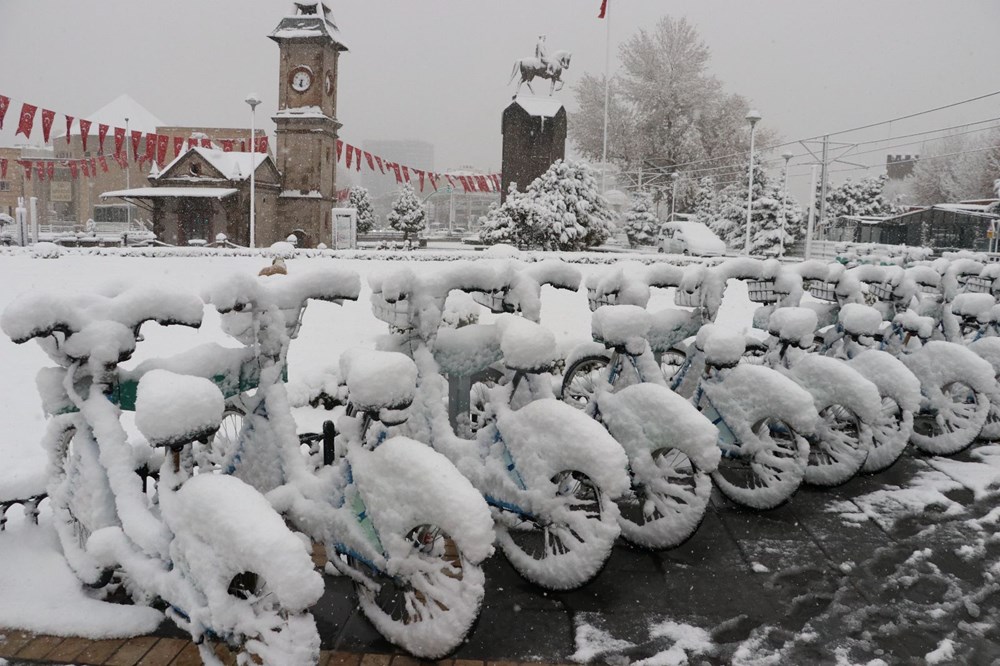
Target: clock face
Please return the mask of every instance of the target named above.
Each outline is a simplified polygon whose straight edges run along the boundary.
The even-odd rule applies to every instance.
[[[301,67],[292,71],[290,81],[292,89],[298,92],[304,92],[310,88],[312,84],[312,73],[306,68]]]
[[[332,71],[327,71],[325,78],[324,88],[325,92],[328,96],[333,94],[334,88],[334,77]]]

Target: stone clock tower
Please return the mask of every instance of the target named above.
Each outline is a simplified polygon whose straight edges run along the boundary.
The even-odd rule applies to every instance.
[[[294,2],[294,14],[284,18],[269,37],[278,43],[280,52],[278,111],[273,119],[276,124],[276,162],[283,179],[283,190],[278,199],[276,219],[272,229],[260,229],[262,245],[282,240],[295,231],[300,236],[304,247],[312,247],[322,242],[329,245],[332,238],[331,210],[336,204],[336,141],[341,124],[337,120],[338,63],[341,52],[347,51],[329,8],[320,0]]]

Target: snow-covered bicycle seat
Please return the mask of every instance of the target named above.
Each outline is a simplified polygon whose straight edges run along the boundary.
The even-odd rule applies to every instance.
[[[205,378],[177,374],[166,370],[152,370],[141,378],[137,390],[135,423],[138,429],[152,446],[174,448],[181,447],[200,439],[205,440],[217,431],[223,418],[224,400],[221,392],[213,382]]]
[[[383,410],[401,410],[409,406],[413,401],[416,387],[417,369],[413,361],[402,353],[357,349],[346,351],[340,358],[341,373],[347,383],[350,401],[357,410],[365,412],[377,412]]]
[[[847,334],[853,337],[866,336],[873,336],[878,333],[883,323],[883,318],[879,311],[869,306],[855,303],[850,303],[843,306],[838,316],[839,322]]]
[[[812,309],[799,307],[787,307],[775,310],[771,315],[768,322],[769,333],[784,343],[789,343],[804,348],[810,347],[813,342],[813,336],[816,329],[818,320],[816,312]]]
[[[607,348],[623,349],[631,354],[640,354],[644,350],[652,322],[651,314],[643,308],[633,305],[611,305],[598,308],[592,315],[592,335],[594,340],[603,343]]]
[[[713,324],[705,324],[699,331],[695,341],[696,349],[704,355],[705,363],[710,366],[717,367],[734,367],[738,365],[746,349],[746,340],[744,335],[732,331],[728,331],[720,326]]]
[[[473,324],[455,328],[440,328],[434,342],[433,355],[443,373],[449,375],[470,376],[490,366],[502,358],[502,354],[497,327],[493,325]]]
[[[893,321],[908,333],[915,335],[919,338],[925,340],[931,337],[935,328],[936,323],[933,317],[925,316],[921,316],[912,310],[908,310],[896,315]]]
[[[664,310],[656,312],[650,314],[650,327],[647,338],[651,348],[655,351],[665,351],[677,345],[687,338],[697,333],[702,323],[701,317],[698,313],[678,308],[669,308]]]
[[[61,350],[69,359],[84,362],[90,359],[106,364],[117,364],[130,358],[136,347],[136,339],[133,331],[121,323],[105,320],[91,323],[83,327],[83,329],[67,337],[62,346]]]
[[[499,332],[500,345],[504,364],[512,370],[530,373],[549,372],[558,360],[559,356],[554,334],[539,324],[515,315],[505,315],[498,318],[496,326]]]
[[[991,310],[996,303],[994,298],[991,294],[983,293],[963,293],[956,296],[951,305],[952,313],[965,319],[984,321],[988,321]]]

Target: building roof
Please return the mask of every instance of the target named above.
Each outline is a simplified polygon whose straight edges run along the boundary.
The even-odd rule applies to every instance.
[[[294,14],[283,18],[276,29],[271,33],[270,38],[277,41],[288,39],[304,39],[322,37],[328,38],[333,41],[339,51],[348,51],[340,32],[335,22],[331,11],[322,0],[301,0],[294,3]]]
[[[968,204],[938,204],[907,212],[887,218],[886,221],[891,223],[903,220],[905,218],[931,211],[937,210],[955,213],[971,218],[996,219],[1000,216],[994,213],[989,212],[988,206]]]
[[[238,189],[226,188],[182,187],[148,187],[106,192],[100,195],[100,199],[115,198],[178,198],[182,197],[203,198],[213,198],[222,199],[237,194]]]
[[[90,135],[97,136],[97,124],[105,124],[111,127],[125,127],[128,117],[128,129],[147,133],[155,133],[164,123],[127,94],[122,94],[104,106],[83,118],[91,121],[94,125],[90,130]],[[78,136],[80,132],[79,123],[74,122],[71,132],[73,136]],[[56,137],[65,137],[66,132],[63,132]]]
[[[172,161],[161,169],[160,173],[165,174],[179,161],[188,155],[191,151],[195,151],[217,170],[227,179],[239,181],[248,179],[252,170],[256,169],[270,156],[266,153],[234,152],[226,152],[221,150],[198,147],[191,147],[186,151],[182,152]]]
[[[522,107],[529,115],[552,118],[563,108],[562,102],[552,97],[524,96],[519,95],[515,99],[515,103]]]

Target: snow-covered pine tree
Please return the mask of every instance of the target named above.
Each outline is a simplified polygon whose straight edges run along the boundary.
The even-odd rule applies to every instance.
[[[558,160],[526,189],[526,194],[537,209],[539,217],[530,241],[530,245],[552,250],[581,250],[603,243],[612,233],[612,214],[607,202],[599,191],[597,181],[592,169],[583,163],[570,160]]]
[[[828,186],[826,201],[826,219],[832,221],[843,215],[863,216],[876,216],[888,214],[892,207],[885,199],[883,195],[883,190],[888,179],[886,174],[876,176],[870,176],[858,181],[854,181],[849,178],[838,187]]]
[[[413,189],[409,184],[405,184],[401,190],[392,210],[387,216],[390,227],[404,233],[404,242],[408,240],[426,228],[426,213],[423,208]]]
[[[783,208],[783,193],[778,185],[768,184],[763,190],[760,196],[755,196],[752,207],[751,226],[751,246],[750,251],[752,255],[777,256],[781,249],[781,239],[782,237],[786,254],[792,243],[803,234],[803,215],[797,201],[789,194]],[[782,234],[782,213],[784,209],[784,234]]]
[[[523,247],[527,247],[529,239],[533,234],[532,228],[536,225],[534,219],[536,211],[525,193],[518,192],[516,184],[511,182],[507,196],[503,204],[492,204],[486,216],[480,218],[480,228],[479,235],[483,243],[492,245],[502,243]]]
[[[633,197],[631,204],[624,217],[624,231],[628,238],[630,245],[634,246],[655,244],[660,231],[660,223],[653,210],[653,203],[652,196],[645,192],[637,192]]]
[[[375,226],[375,214],[370,199],[369,191],[365,188],[360,186],[352,186],[349,191],[348,207],[356,208],[357,212],[357,233],[364,233],[369,231]]]
[[[730,249],[743,251],[746,242],[747,181],[744,173],[744,178],[723,188],[716,193],[711,205],[710,216],[707,223],[714,233],[727,243]],[[760,162],[755,159],[753,195],[754,201],[763,195],[769,183],[765,170],[755,166]]]

